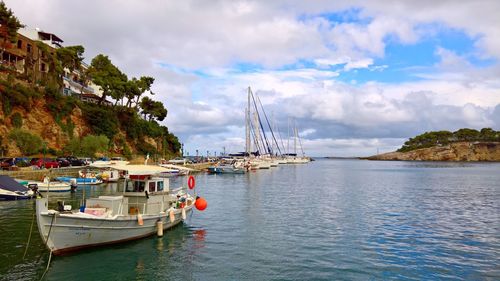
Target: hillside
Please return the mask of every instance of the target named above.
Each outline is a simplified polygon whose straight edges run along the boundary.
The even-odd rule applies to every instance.
[[[154,157],[169,157],[175,155],[180,148],[178,140],[167,128],[160,125],[154,120],[147,120],[141,117],[135,109],[119,106],[110,106],[87,103],[71,96],[64,96],[56,89],[37,87],[30,85],[22,80],[7,78],[6,73],[0,73],[0,107],[2,111],[0,118],[0,152],[5,156],[27,156],[45,153],[55,156],[73,154],[80,156],[118,155],[132,158],[136,155],[144,157],[147,153]],[[26,153],[12,138],[11,134],[16,130],[26,132],[36,137],[40,137],[43,142],[42,147],[33,153]],[[101,148],[96,148],[97,155],[90,155],[85,151],[75,151],[73,143],[78,144],[88,136],[105,136],[107,141]]]
[[[417,149],[406,152],[392,152],[377,155],[365,158],[369,160],[398,160],[431,161],[500,161],[500,142],[483,142],[478,141],[474,142],[456,142],[446,145]]]

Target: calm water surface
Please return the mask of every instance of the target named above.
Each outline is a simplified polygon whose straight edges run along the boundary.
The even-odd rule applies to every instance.
[[[346,160],[319,160],[307,165],[287,165],[243,175],[197,175],[197,192],[208,200],[209,206],[205,212],[195,212],[184,224],[166,232],[163,238],[152,237],[129,243],[87,250],[68,256],[53,258],[46,279],[51,280],[384,280],[388,279],[409,280],[500,280],[500,164],[397,162],[381,162]],[[0,280],[31,280],[40,278],[47,264],[48,254],[39,236],[35,223],[29,249],[23,261],[23,256],[29,235],[34,209],[34,201],[0,202]],[[85,188],[86,197],[118,192],[121,187],[115,185]],[[75,194],[52,196],[52,200],[79,200],[82,196],[82,188]],[[172,185],[176,187],[185,182],[185,177],[172,180]]]

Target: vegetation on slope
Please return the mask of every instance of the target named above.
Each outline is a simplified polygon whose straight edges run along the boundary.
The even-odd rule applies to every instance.
[[[440,146],[447,145],[454,142],[469,141],[489,141],[500,142],[500,131],[496,131],[490,128],[484,128],[479,131],[474,129],[463,128],[454,132],[444,131],[427,132],[410,139],[404,143],[404,144],[401,148],[396,151],[401,152],[406,152],[411,151],[417,149],[426,148],[436,146]]]
[[[4,151],[6,141],[14,141],[24,154],[33,154],[47,149],[47,143],[33,137],[25,130],[20,129],[25,123],[21,114],[12,112],[15,107],[29,113],[38,99],[44,99],[47,112],[52,115],[57,124],[67,136],[66,146],[60,151],[52,151],[58,154],[70,154],[85,156],[90,154],[120,151],[125,156],[130,157],[133,152],[137,153],[163,156],[176,154],[181,146],[176,136],[169,132],[168,128],[157,123],[165,119],[168,112],[162,102],[154,100],[144,94],[155,95],[151,90],[155,78],[145,76],[130,79],[104,55],[97,55],[86,70],[82,69],[84,46],[71,46],[59,48],[54,51],[40,41],[35,44],[45,55],[44,59],[48,62],[48,73],[38,77],[33,71],[35,62],[42,58],[26,58],[24,74],[0,65],[0,101],[3,113],[0,123],[6,124],[5,120],[9,119],[13,127],[19,129],[11,133],[8,138],[2,138],[0,145]],[[83,87],[88,85],[91,81],[101,88],[103,94],[98,105],[82,102],[77,97],[62,95],[64,74],[68,72],[77,71]],[[23,26],[10,10],[0,0],[0,27],[1,52],[5,51],[8,45],[6,42],[15,42],[17,30]],[[75,125],[70,118],[75,109],[80,109],[91,132],[88,136],[74,136]],[[107,97],[114,100],[111,106],[104,105]],[[152,145],[151,140],[157,145]]]

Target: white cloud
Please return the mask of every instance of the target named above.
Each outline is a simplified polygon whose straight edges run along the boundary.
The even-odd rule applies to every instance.
[[[490,67],[478,68],[469,63],[471,57],[500,59],[500,2],[496,1],[197,1],[122,1],[4,0],[22,22],[55,33],[64,39],[68,45],[81,44],[85,46],[88,60],[99,53],[105,53],[130,76],[151,75],[156,78],[153,90],[156,98],[164,102],[169,111],[166,123],[171,131],[181,136],[183,140],[211,150],[242,144],[243,109],[246,102],[246,89],[249,85],[258,93],[264,105],[280,125],[285,125],[287,116],[297,117],[306,149],[327,154],[340,146],[349,152],[373,150],[387,141],[376,144],[377,140],[389,140],[386,147],[394,147],[396,142],[423,130],[464,127],[500,126],[498,106],[500,99],[500,68],[496,61]],[[459,55],[453,50],[442,47],[435,51],[440,60],[433,68],[414,70],[419,81],[397,83],[363,82],[354,77],[351,84],[338,81],[346,73],[366,68],[374,73],[394,66],[378,65],[377,60],[383,59],[389,43],[414,44],[423,37],[431,36],[435,25],[464,32],[474,39],[477,47],[471,54]],[[325,15],[354,8],[359,11],[354,21],[329,22]],[[239,64],[255,66],[255,70],[238,69]],[[303,61],[316,63],[318,69],[310,69]]]

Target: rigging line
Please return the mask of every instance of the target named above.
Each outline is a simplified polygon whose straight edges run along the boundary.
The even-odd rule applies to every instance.
[[[298,132],[297,131],[297,135],[299,142],[300,147],[301,149],[302,155],[304,158],[305,155],[301,141],[301,139],[299,135],[298,136]]]
[[[280,141],[282,146],[283,152],[285,152],[285,148],[284,144],[280,131],[279,127],[276,125],[277,130],[279,138],[280,138]],[[284,153],[280,154],[283,155],[283,154]]]
[[[267,117],[267,115],[264,109],[259,97],[257,95],[257,99],[261,107],[262,111],[263,112],[267,123],[271,132],[272,137],[277,147],[280,154],[281,154],[281,151],[278,144],[273,131],[271,127],[271,125]]]
[[[260,116],[258,113],[258,109],[256,101],[254,96],[252,92],[252,99],[254,103],[254,106],[256,110],[257,114],[257,116],[262,133],[264,137],[265,143],[266,141],[267,150],[270,155],[272,155],[272,150],[270,148],[269,142],[266,136],[263,125],[262,124]]]
[[[255,147],[257,152],[258,150],[259,152],[260,154],[260,146],[256,136],[255,128],[254,130],[253,126],[250,126],[250,131],[251,135],[253,138],[254,143],[256,147]],[[253,152],[249,151],[249,155],[250,154]]]

